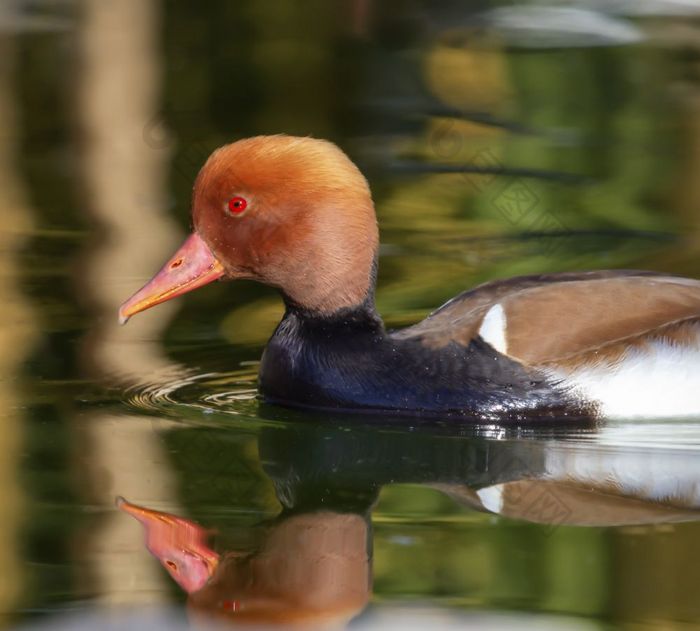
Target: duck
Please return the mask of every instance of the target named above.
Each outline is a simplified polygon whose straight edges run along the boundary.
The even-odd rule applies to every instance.
[[[645,270],[603,270],[529,275],[490,281],[457,295],[418,323],[399,330],[387,330],[375,306],[379,237],[375,208],[368,181],[346,153],[329,140],[280,134],[247,138],[220,147],[211,154],[196,177],[192,197],[193,232],[160,271],[118,308],[121,324],[139,312],[220,279],[252,279],[279,290],[286,310],[261,356],[258,383],[260,397],[266,403],[311,411],[435,419],[461,419],[503,423],[648,417],[659,418],[700,415],[700,280]]]

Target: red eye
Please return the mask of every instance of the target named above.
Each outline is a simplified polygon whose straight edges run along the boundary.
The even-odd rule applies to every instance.
[[[240,196],[236,196],[228,201],[228,209],[231,214],[239,214],[243,212],[247,207],[248,203],[246,199]]]

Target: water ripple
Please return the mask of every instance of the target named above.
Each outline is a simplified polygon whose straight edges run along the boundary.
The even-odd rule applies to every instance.
[[[491,423],[483,424],[476,423],[460,424],[453,419],[440,422],[433,419],[424,429],[431,432],[454,432],[460,435],[497,441],[513,439],[555,441],[570,445],[588,446],[594,449],[638,449],[667,450],[700,453],[700,419],[667,419],[660,421],[631,419],[627,420],[605,421],[590,427],[578,427],[564,421],[559,425],[531,426],[505,426]],[[258,362],[245,361],[233,370],[198,372],[194,369],[187,373],[160,379],[156,382],[131,387],[125,393],[125,402],[142,412],[169,417],[177,416],[181,420],[200,418],[204,415],[223,414],[259,420],[257,382]],[[413,419],[401,424],[406,430],[422,426]],[[354,427],[370,422],[366,417],[351,419]],[[387,424],[396,429],[395,419],[387,418]],[[382,426],[381,422],[375,420],[370,424]],[[286,416],[280,411],[280,420]]]
[[[255,413],[254,403],[257,397],[256,379],[257,364],[248,363],[236,370],[217,372],[195,373],[171,380],[132,387],[126,393],[127,402],[141,411],[161,414],[176,411],[180,416],[189,410],[207,413],[222,413],[238,415],[249,415]]]

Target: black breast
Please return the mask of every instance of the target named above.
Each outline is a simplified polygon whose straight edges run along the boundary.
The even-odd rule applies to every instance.
[[[465,346],[455,342],[438,349],[428,348],[418,339],[399,339],[386,332],[379,318],[372,310],[360,309],[328,318],[313,316],[290,308],[271,339],[264,353],[260,373],[260,390],[266,400],[288,406],[381,414],[411,415],[437,418],[454,417],[477,420],[524,421],[570,418],[590,418],[594,410],[560,389],[542,373],[529,369],[499,353],[478,337]]]

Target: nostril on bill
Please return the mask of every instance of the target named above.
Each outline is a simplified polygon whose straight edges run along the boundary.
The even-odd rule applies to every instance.
[[[182,258],[178,258],[178,259],[172,262],[170,266],[170,269],[173,270],[181,266],[183,262],[183,260]]]

